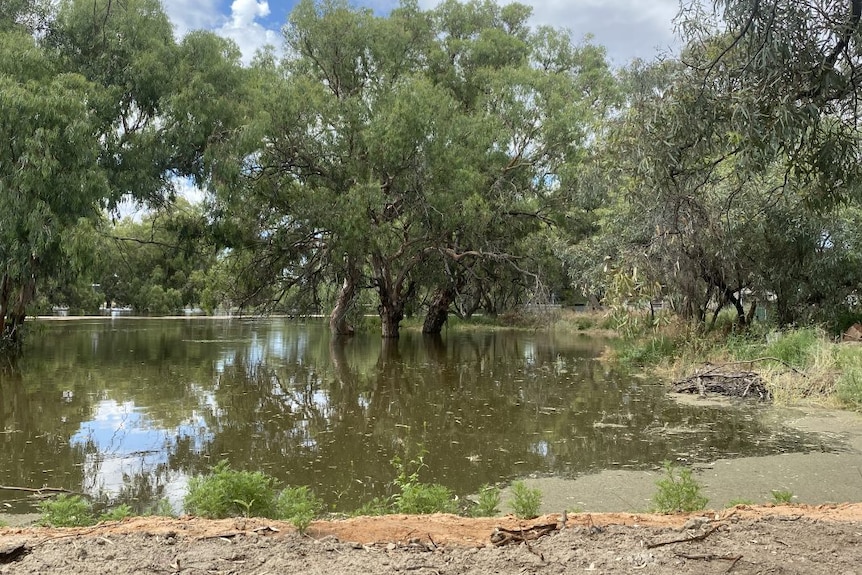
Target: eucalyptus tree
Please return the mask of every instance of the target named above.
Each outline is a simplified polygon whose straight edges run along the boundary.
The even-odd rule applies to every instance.
[[[104,173],[91,169],[99,160],[98,121],[88,103],[97,93],[93,85],[80,75],[64,71],[45,52],[26,27],[12,25],[0,31],[0,135],[5,145],[0,146],[0,349],[19,346],[27,308],[35,293],[37,278],[63,266],[61,255],[62,230],[76,224],[78,219],[97,215],[98,201],[107,194],[108,186]]]
[[[27,308],[42,278],[62,276],[81,267],[64,241],[83,218],[98,222],[105,209],[113,209],[126,197],[144,204],[161,205],[173,198],[176,178],[191,177],[202,183],[208,178],[213,159],[209,154],[233,129],[245,110],[237,93],[242,83],[240,69],[237,47],[204,34],[192,34],[179,48],[174,40],[171,26],[158,0],[65,0],[60,3],[16,0],[4,3],[0,23],[0,130],[5,144],[0,154],[0,332],[4,346],[18,347]],[[224,98],[235,98],[236,105],[229,114]],[[219,83],[217,94],[211,85]]]
[[[627,240],[617,244],[616,270],[635,270],[660,283],[686,316],[705,320],[707,309],[733,305],[740,323],[745,323],[754,309],[744,310],[741,294],[777,301],[780,322],[798,321],[829,298],[832,305],[843,305],[858,286],[844,274],[822,277],[813,262],[852,262],[847,250],[853,243],[840,220],[851,213],[840,205],[859,201],[857,89],[859,2],[789,2],[781,0],[727,0],[714,3],[715,11],[706,12],[698,2],[682,13],[681,29],[688,41],[679,59],[656,63],[639,71],[633,79],[641,79],[615,137],[622,161],[618,210],[608,213],[609,231]]]
[[[276,301],[297,286],[317,286],[316,277],[336,278],[341,287],[329,319],[333,333],[349,333],[345,317],[358,291],[367,286],[375,291],[384,337],[396,337],[407,305],[427,282],[441,282],[435,307],[445,310],[452,302],[452,274],[469,275],[477,262],[505,265],[523,275],[538,277],[521,240],[553,222],[551,209],[565,185],[562,165],[577,161],[589,134],[589,124],[597,110],[605,110],[604,84],[610,76],[601,50],[593,46],[575,47],[567,34],[549,29],[531,30],[527,24],[530,8],[516,4],[501,7],[492,2],[445,2],[432,11],[421,11],[415,1],[405,1],[386,18],[335,0],[319,2],[304,0],[296,6],[285,29],[286,57],[278,67],[265,58],[257,68],[264,78],[260,106],[271,115],[269,125],[259,126],[259,146],[240,154],[242,170],[235,184],[222,187],[220,211],[247,248],[233,255],[249,262],[248,274],[260,280],[254,294],[269,293]]]

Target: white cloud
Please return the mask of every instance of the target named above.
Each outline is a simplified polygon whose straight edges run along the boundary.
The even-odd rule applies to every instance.
[[[580,41],[586,34],[593,34],[595,42],[606,47],[611,61],[617,65],[624,65],[634,58],[652,59],[659,51],[675,50],[680,43],[674,34],[673,20],[679,11],[679,0],[653,0],[647,3],[640,0],[519,0],[533,7],[532,25],[549,25],[570,30],[576,40]],[[178,37],[193,29],[209,29],[236,42],[242,51],[244,61],[250,61],[258,49],[270,43],[279,51],[283,45],[280,29],[266,27],[262,22],[272,11],[267,0],[233,0],[228,14],[221,11],[218,0],[175,0],[165,3],[165,9],[175,26]],[[383,14],[397,6],[397,0],[354,0],[353,4],[370,7]],[[419,4],[424,9],[431,9],[439,4],[441,0],[420,0]],[[497,0],[503,5],[510,0]]]
[[[243,55],[243,59],[247,64],[258,50],[269,44],[277,48],[281,47],[281,35],[279,31],[266,28],[257,22],[257,18],[264,18],[270,14],[270,9],[267,1],[247,0],[234,0],[231,6],[231,14],[227,21],[221,26],[215,29],[216,33],[224,37],[232,39],[239,47]]]
[[[182,1],[163,2],[164,9],[174,26],[175,35],[180,39],[191,30],[210,29],[220,25],[224,19],[224,15],[220,12],[218,0],[186,0]]]

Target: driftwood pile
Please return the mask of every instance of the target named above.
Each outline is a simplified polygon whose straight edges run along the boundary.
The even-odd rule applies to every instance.
[[[764,381],[758,373],[751,371],[722,371],[717,368],[713,368],[702,372],[698,370],[692,375],[673,384],[673,390],[677,393],[696,393],[703,396],[709,393],[741,398],[756,398],[762,401],[771,401],[771,394]]]

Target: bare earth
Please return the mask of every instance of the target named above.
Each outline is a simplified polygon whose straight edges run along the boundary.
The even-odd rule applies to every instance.
[[[607,514],[569,514],[564,528],[560,515],[547,515],[527,522],[511,518],[470,519],[449,515],[376,517],[314,522],[308,536],[301,537],[286,523],[259,519],[205,520],[194,518],[138,518],[82,529],[0,528],[0,574],[44,574],[75,573],[79,575],[142,573],[195,574],[269,574],[298,573],[335,575],[340,573],[429,575],[433,574],[622,573],[687,574],[734,573],[782,574],[827,573],[834,575],[862,574],[862,504],[811,506],[745,506],[694,515]],[[550,532],[535,539],[530,537],[544,531]]]

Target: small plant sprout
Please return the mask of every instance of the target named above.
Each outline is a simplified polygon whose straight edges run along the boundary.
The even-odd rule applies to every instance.
[[[786,505],[791,503],[793,498],[794,498],[794,494],[789,490],[782,489],[782,490],[771,490],[772,498],[772,502],[776,505]]]

